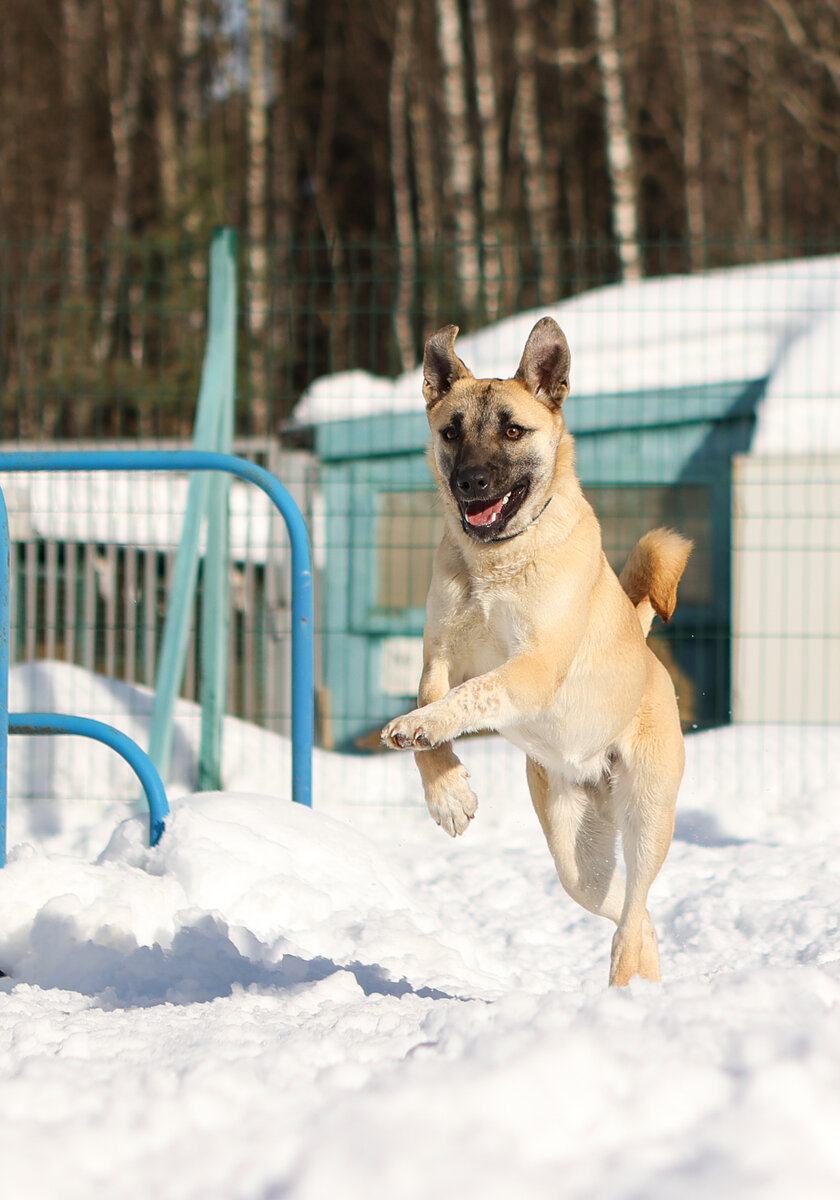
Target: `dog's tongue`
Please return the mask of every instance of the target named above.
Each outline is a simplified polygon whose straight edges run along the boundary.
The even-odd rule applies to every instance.
[[[485,526],[491,523],[501,512],[504,502],[504,496],[488,505],[484,505],[481,501],[473,501],[466,505],[465,514],[469,524],[475,526]]]

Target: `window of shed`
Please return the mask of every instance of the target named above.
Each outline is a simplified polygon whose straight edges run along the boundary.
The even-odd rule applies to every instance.
[[[435,491],[429,490],[390,490],[379,493],[379,510],[376,527],[376,542],[378,569],[376,603],[379,609],[388,612],[396,612],[415,607],[424,607],[433,565],[434,554],[443,533],[443,519]]]

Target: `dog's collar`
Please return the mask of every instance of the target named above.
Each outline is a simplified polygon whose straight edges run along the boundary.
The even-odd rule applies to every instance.
[[[523,533],[541,517],[554,497],[550,496],[541,510],[524,526],[520,530],[508,535],[502,535],[488,540],[487,544],[495,544],[511,540]]]

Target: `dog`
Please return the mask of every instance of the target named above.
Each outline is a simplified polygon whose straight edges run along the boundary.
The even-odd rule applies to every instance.
[[[584,908],[615,922],[608,981],[621,987],[637,974],[652,981],[660,978],[657,936],[647,908],[647,896],[672,841],[676,800],[684,766],[684,746],[672,679],[645,642],[655,613],[669,621],[692,542],[667,528],[650,531],[633,548],[619,580],[603,553],[599,521],[583,493],[574,465],[574,443],[561,411],[569,390],[570,351],[561,328],[546,316],[534,326],[512,379],[476,378],[454,351],[458,326],[447,325],[430,336],[424,349],[423,390],[431,432],[429,460],[443,503],[446,527],[436,555],[427,604],[423,668],[416,709],[387,723],[380,736],[387,747],[414,750],[431,816],[452,836],[465,832],[478,804],[451,741],[465,733],[494,730],[525,752],[530,794],[564,889]],[[625,880],[616,862],[617,835],[621,835]]]

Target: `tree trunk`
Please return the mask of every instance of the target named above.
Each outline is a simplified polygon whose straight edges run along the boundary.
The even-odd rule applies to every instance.
[[[597,36],[599,45],[598,56],[603,100],[607,166],[612,189],[613,232],[618,244],[622,278],[626,280],[640,279],[643,273],[637,214],[634,160],[620,54],[616,44],[617,28],[615,0],[593,0]]]
[[[498,104],[491,28],[487,0],[470,0],[469,6],[472,25],[476,106],[479,124],[481,169],[480,174],[480,196],[483,237],[482,246],[484,290],[484,305],[488,319],[492,321],[499,316],[501,304],[502,274],[501,249],[503,238],[500,222],[502,199],[501,123]]]
[[[537,302],[541,304],[556,298],[559,290],[556,231],[552,228],[547,186],[545,157],[540,126],[536,68],[537,60],[537,34],[534,8],[531,0],[514,0],[513,7],[515,15],[514,54],[517,70],[517,83],[514,104],[514,121],[523,163],[523,191],[532,243],[538,264]]]
[[[267,270],[268,263],[267,170],[268,101],[266,47],[260,0],[248,0],[249,61],[248,108],[247,222],[248,244],[248,317],[252,431],[259,435],[266,434],[268,425],[268,392],[266,346],[269,304]]]
[[[437,273],[433,266],[439,251],[439,239],[441,227],[440,190],[429,102],[426,88],[427,78],[418,56],[412,56],[409,66],[409,118],[416,196],[419,255],[423,292],[420,303],[424,312],[437,317],[439,291],[436,282]]]
[[[703,107],[701,62],[697,46],[697,33],[690,0],[673,0],[676,19],[677,37],[682,64],[683,86],[683,126],[682,130],[685,201],[689,244],[690,266],[692,271],[702,270],[706,262],[706,228],[702,172],[703,165],[702,142],[702,117]]]
[[[179,180],[179,199],[184,211],[184,228],[190,238],[200,237],[202,219],[206,214],[207,205],[202,194],[202,183],[199,156],[202,116],[201,105],[200,52],[201,22],[200,0],[182,0],[179,28],[179,45],[181,66],[179,96],[182,117],[181,160],[185,168]]]
[[[132,144],[137,125],[140,96],[141,56],[142,41],[138,33],[145,28],[148,10],[148,0],[139,0],[135,7],[129,44],[125,49],[117,0],[102,0],[102,6],[115,179],[111,207],[110,229],[116,241],[107,257],[100,307],[99,329],[94,347],[94,360],[101,365],[110,355],[123,260],[126,250],[125,241],[130,231],[130,209],[133,157]]]
[[[342,49],[335,20],[329,14],[324,36],[322,81],[318,124],[314,142],[300,105],[294,108],[293,117],[299,149],[307,168],[315,206],[323,233],[330,265],[332,294],[327,325],[329,341],[329,369],[333,369],[333,364],[345,361],[349,329],[350,301],[345,248],[341,230],[339,210],[330,182],[330,167],[335,134]],[[306,0],[297,0],[302,27]]]
[[[86,228],[83,184],[84,176],[83,156],[84,102],[83,69],[85,49],[84,25],[85,21],[84,0],[62,0],[62,11],[64,34],[62,61],[66,128],[66,145],[64,183],[64,222],[69,245],[68,256],[68,280],[71,293],[76,299],[80,299],[84,289],[84,245]]]
[[[412,321],[412,311],[416,271],[416,250],[409,165],[407,114],[407,102],[409,83],[408,70],[411,50],[414,0],[397,0],[389,93],[390,155],[395,228],[397,242],[398,280],[394,301],[394,327],[402,372],[415,366],[416,358]]]
[[[480,284],[480,267],[478,251],[478,225],[475,201],[475,151],[470,132],[461,19],[457,0],[435,0],[438,49],[442,65],[441,102],[445,124],[445,140],[448,153],[445,189],[453,219],[456,240],[455,255],[455,274],[458,287],[458,303],[464,313],[471,317],[477,306]]]
[[[161,26],[159,32],[151,38],[150,59],[155,82],[155,116],[154,123],[157,148],[157,160],[162,216],[165,225],[173,228],[177,220],[180,200],[179,175],[179,158],[175,77],[177,63],[175,58],[176,34],[176,0],[161,0]]]

